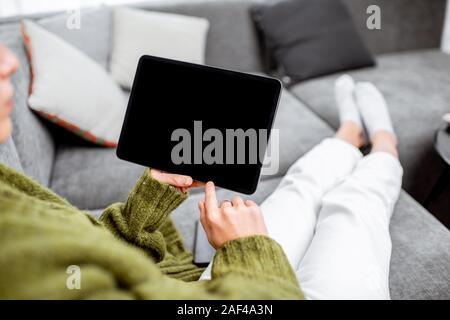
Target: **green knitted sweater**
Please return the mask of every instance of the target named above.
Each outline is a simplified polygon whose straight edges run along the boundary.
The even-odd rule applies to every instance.
[[[146,171],[131,192],[126,202],[113,204],[106,209],[98,221],[85,212],[79,210],[60,197],[31,179],[0,164],[0,298],[39,299],[276,299],[296,299],[302,296],[297,280],[280,246],[268,237],[260,236],[249,237],[231,241],[218,250],[214,258],[211,281],[197,281],[203,270],[193,264],[192,255],[185,249],[180,236],[168,216],[187,196],[168,185],[162,184],[151,178]],[[73,276],[70,265],[79,267],[80,288],[67,285],[68,278]]]

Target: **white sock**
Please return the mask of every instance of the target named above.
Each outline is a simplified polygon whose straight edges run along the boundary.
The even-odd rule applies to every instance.
[[[372,138],[375,133],[382,130],[392,133],[395,136],[388,108],[382,93],[370,82],[362,82],[356,84],[355,93],[356,102],[361,116],[368,132],[369,137]]]
[[[357,124],[362,128],[362,123],[361,119],[355,99],[354,95],[355,83],[352,77],[348,75],[343,75],[336,80],[335,85],[335,100],[338,108],[339,114],[339,119],[341,124],[346,121],[351,121]]]

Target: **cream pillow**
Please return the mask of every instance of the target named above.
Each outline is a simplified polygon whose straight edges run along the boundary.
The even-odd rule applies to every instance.
[[[88,140],[101,145],[113,147],[117,145],[126,108],[126,98],[121,89],[101,66],[76,48],[31,21],[25,20],[22,24],[24,40],[30,60],[31,72],[30,95],[28,101],[30,108],[49,120],[58,124]]]
[[[209,28],[209,21],[202,18],[134,9],[122,7],[114,8],[113,15],[113,45],[110,69],[114,79],[124,87],[131,88],[139,58],[143,55],[151,55],[200,64],[204,64],[207,32]]]

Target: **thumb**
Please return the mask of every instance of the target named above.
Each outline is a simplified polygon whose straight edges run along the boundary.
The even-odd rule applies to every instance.
[[[150,173],[152,178],[162,183],[169,184],[173,186],[180,187],[188,187],[192,185],[193,181],[191,177],[184,175],[172,174],[153,169],[150,169]]]

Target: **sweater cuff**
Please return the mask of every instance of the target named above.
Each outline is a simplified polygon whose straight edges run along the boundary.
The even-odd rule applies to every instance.
[[[228,242],[216,252],[214,259],[212,271],[212,277],[221,276],[232,271],[238,271],[245,274],[250,278],[255,278],[262,274],[269,275],[274,278],[282,278],[290,280],[294,285],[298,286],[297,279],[283,250],[279,244],[272,239],[266,236],[252,236],[235,240]]]
[[[139,229],[144,229],[151,231],[158,229],[172,211],[176,208],[186,199],[188,195],[180,191],[176,188],[170,185],[161,183],[151,177],[147,169],[138,181],[127,202],[127,211],[131,218],[130,223],[133,224],[140,224]]]

